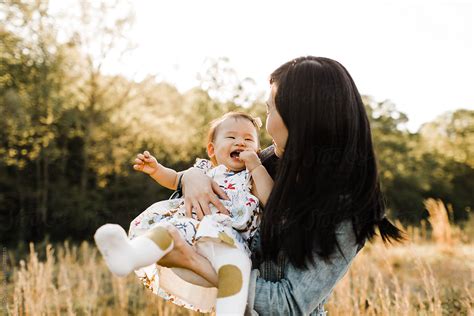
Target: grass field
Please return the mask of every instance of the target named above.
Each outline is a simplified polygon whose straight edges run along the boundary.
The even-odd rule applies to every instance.
[[[463,229],[449,225],[447,213],[442,204],[433,204],[429,224],[422,224],[420,228],[407,228],[410,240],[402,245],[386,247],[379,241],[366,245],[356,258],[346,276],[338,283],[326,308],[330,315],[474,315],[474,250],[473,237],[474,223],[473,216]],[[66,242],[54,246],[48,244],[40,248],[30,243],[30,254],[23,260],[16,259],[13,251],[4,250],[2,263],[3,312],[12,315],[193,315],[197,314],[163,301],[145,289],[133,274],[124,279],[115,277],[108,271],[95,246],[86,242],[79,245],[71,245]]]

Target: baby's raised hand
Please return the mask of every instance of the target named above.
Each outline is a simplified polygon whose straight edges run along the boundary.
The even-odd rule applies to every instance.
[[[143,154],[138,154],[134,162],[133,168],[138,171],[144,172],[145,173],[151,175],[158,171],[160,165],[155,157],[151,155],[148,151],[144,151]]]
[[[261,164],[261,162],[256,152],[252,150],[246,149],[244,151],[240,152],[239,157],[239,159],[243,161],[245,163],[246,167],[250,172]]]

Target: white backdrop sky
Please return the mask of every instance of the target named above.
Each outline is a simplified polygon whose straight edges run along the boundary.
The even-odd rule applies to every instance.
[[[402,111],[408,114],[410,130],[415,131],[422,123],[432,120],[443,112],[460,108],[474,109],[474,1],[468,0],[361,1],[326,1],[200,0],[170,0],[166,1],[136,0],[134,4],[136,16],[132,37],[138,46],[131,56],[109,70],[131,76],[143,76],[148,73],[158,74],[164,79],[174,84],[182,91],[197,85],[196,72],[201,71],[206,57],[216,58],[225,56],[241,78],[250,77],[256,81],[258,89],[264,91],[268,89],[268,76],[276,67],[290,59],[303,55],[323,56],[338,60],[349,70],[362,94],[372,95],[378,102],[389,98]]]

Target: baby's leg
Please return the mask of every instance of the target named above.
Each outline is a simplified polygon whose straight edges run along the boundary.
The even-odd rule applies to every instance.
[[[198,251],[209,259],[216,270],[218,274],[218,291],[216,305],[216,315],[243,315],[246,307],[251,266],[251,262],[247,255],[240,250],[229,246],[225,244],[211,241],[205,241],[197,243]]]
[[[109,269],[118,276],[125,276],[136,269],[150,265],[156,262],[172,250],[174,243],[172,237],[164,226],[157,226],[149,230],[145,233],[131,240],[129,240],[125,231],[120,225],[112,224],[105,224],[96,231],[94,238],[99,250],[103,256]]]

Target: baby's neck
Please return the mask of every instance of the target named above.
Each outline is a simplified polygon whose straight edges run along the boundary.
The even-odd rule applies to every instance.
[[[231,172],[238,173],[242,171],[246,170],[246,168],[244,168],[236,170],[231,169],[230,167],[224,164],[221,164],[226,167],[227,171]]]

